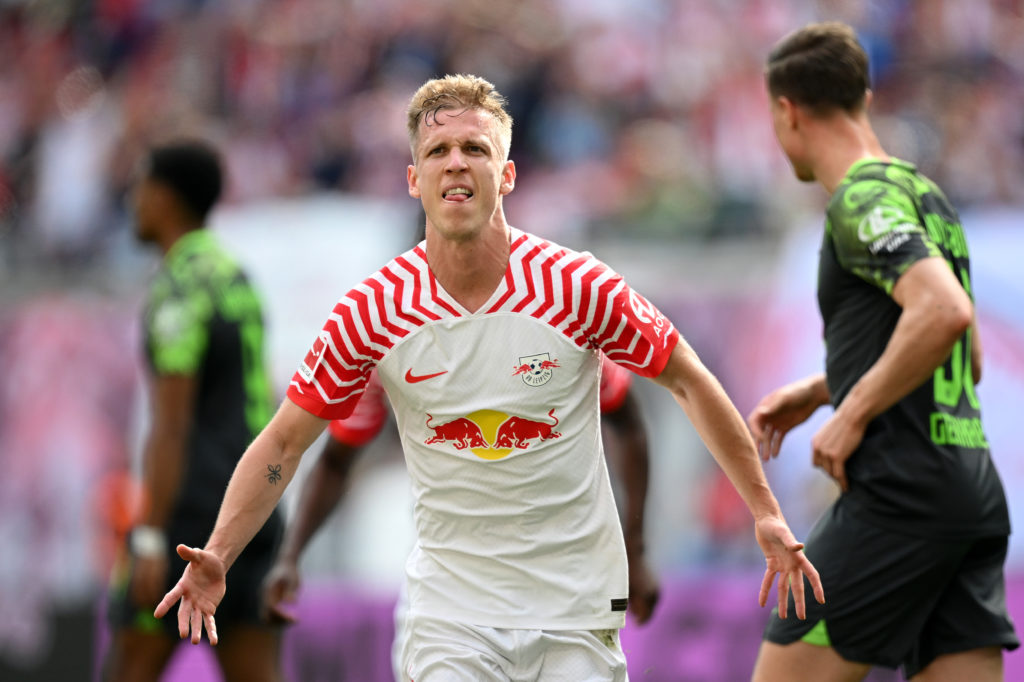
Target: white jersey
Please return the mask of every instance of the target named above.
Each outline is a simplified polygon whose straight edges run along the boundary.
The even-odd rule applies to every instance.
[[[488,301],[471,314],[441,288],[428,268],[423,243],[397,258],[342,297],[293,379],[287,394],[296,404],[325,419],[344,418],[356,404],[374,366],[394,408],[411,480],[417,541],[407,564],[409,612],[471,624],[501,628],[560,629],[599,629],[623,627],[628,589],[625,549],[602,449],[599,422],[600,353],[643,376],[655,376],[663,369],[679,336],[674,328],[648,301],[628,288],[622,278],[590,254],[575,252],[512,228],[510,260],[505,278]]]

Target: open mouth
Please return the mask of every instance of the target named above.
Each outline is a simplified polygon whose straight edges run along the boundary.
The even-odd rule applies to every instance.
[[[445,201],[458,202],[468,201],[473,195],[472,191],[464,187],[455,187],[444,191],[442,196]]]

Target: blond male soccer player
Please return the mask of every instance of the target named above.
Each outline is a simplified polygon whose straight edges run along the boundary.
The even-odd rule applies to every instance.
[[[806,552],[820,572],[829,596],[827,604],[810,604],[806,621],[770,619],[753,677],[757,682],[807,680],[824,682],[862,679],[873,665],[903,668],[909,679],[989,682],[1002,679],[1002,650],[1019,646],[1006,607],[1003,569],[1009,524],[1005,495],[981,427],[979,401],[973,387],[981,372],[981,353],[974,321],[968,249],[958,215],[940,189],[909,163],[887,155],[869,123],[868,58],[850,26],[837,23],[810,25],[784,38],[769,55],[766,74],[775,133],[799,180],[819,182],[830,195],[819,264],[818,296],[827,351],[826,371],[777,389],[758,404],[747,420],[765,458],[777,455],[783,435],[828,402],[836,409],[812,439],[813,462],[838,482],[843,492],[809,534]]]
[[[777,573],[784,603],[792,582],[799,616],[805,611],[803,574],[809,576],[817,599],[824,599],[816,573],[789,529],[763,474],[752,437],[722,388],[667,319],[614,272],[589,254],[574,252],[507,225],[501,203],[515,186],[516,168],[508,158],[512,121],[492,84],[473,76],[451,76],[426,82],[412,97],[407,114],[413,161],[407,172],[409,194],[421,201],[426,217],[426,243],[397,257],[341,298],[295,375],[282,407],[242,457],[225,495],[218,524],[204,549],[178,548],[190,564],[155,612],[160,617],[179,599],[179,632],[197,642],[204,626],[212,642],[217,640],[214,612],[225,591],[225,572],[279,498],[304,452],[330,419],[342,418],[354,407],[374,367],[393,405],[411,480],[417,541],[407,563],[408,623],[402,662],[404,675],[417,682],[458,679],[625,680],[627,667],[618,637],[627,604],[626,551],[599,438],[598,384],[601,353],[638,374],[655,379],[672,393],[750,508],[768,565],[759,597],[763,603]]]

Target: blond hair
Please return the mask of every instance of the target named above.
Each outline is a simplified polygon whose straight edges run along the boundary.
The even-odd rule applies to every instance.
[[[436,124],[438,113],[443,110],[456,109],[466,110],[477,109],[490,113],[496,120],[504,158],[507,159],[511,142],[512,130],[512,118],[505,108],[507,101],[496,89],[494,85],[482,78],[471,75],[458,74],[430,80],[423,84],[411,98],[407,112],[407,122],[410,144],[414,161],[419,137],[419,124],[422,119],[428,126]]]

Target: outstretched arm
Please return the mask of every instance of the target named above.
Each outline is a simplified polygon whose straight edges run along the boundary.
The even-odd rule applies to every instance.
[[[363,448],[344,443],[333,437],[329,437],[320,455],[305,481],[300,493],[293,520],[288,524],[278,555],[264,582],[264,599],[266,616],[269,620],[281,622],[293,622],[295,617],[281,606],[282,602],[293,602],[299,583],[298,564],[300,555],[308,543],[329,516],[342,497],[346,489],[351,469]]]
[[[225,591],[224,577],[228,569],[270,515],[294,474],[301,456],[323,429],[326,422],[304,410],[286,398],[272,420],[255,439],[239,461],[228,485],[213,532],[204,549],[200,550],[179,545],[177,553],[189,562],[182,577],[156,608],[155,615],[160,618],[180,599],[178,615],[179,633],[183,639],[191,631],[191,641],[198,644],[204,624],[212,645],[217,643],[214,613]]]
[[[655,380],[669,390],[688,416],[701,438],[749,508],[755,520],[755,533],[766,558],[767,566],[758,601],[763,607],[776,574],[780,574],[779,583],[779,614],[786,618],[788,594],[791,584],[798,618],[805,617],[804,587],[802,575],[806,575],[819,602],[825,602],[819,575],[802,551],[803,547],[792,534],[764,475],[753,440],[743,420],[717,380],[703,364],[684,339],[680,338],[665,368]]]

